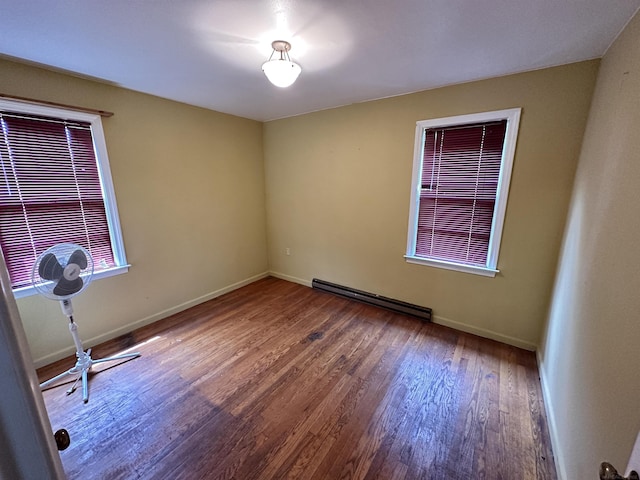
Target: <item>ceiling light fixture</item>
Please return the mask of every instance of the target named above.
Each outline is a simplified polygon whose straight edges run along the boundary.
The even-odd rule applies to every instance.
[[[274,85],[278,87],[284,88],[293,84],[301,72],[301,67],[296,63],[291,61],[288,52],[291,48],[291,43],[280,40],[272,41],[272,46],[273,50],[268,61],[262,65],[262,69],[269,81]],[[275,52],[279,52],[280,58],[273,59]]]

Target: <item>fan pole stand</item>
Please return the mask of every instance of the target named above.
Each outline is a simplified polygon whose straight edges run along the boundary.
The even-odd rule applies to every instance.
[[[88,372],[94,364],[120,360],[131,359],[141,356],[140,352],[124,354],[98,359],[91,359],[91,349],[85,351],[79,337],[77,324],[73,321],[73,317],[70,313],[68,316],[70,321],[69,327],[76,349],[76,354],[77,360],[75,365],[70,369],[40,384],[40,388],[43,389],[68,375],[76,377],[74,384],[66,392],[68,396],[75,391],[78,381],[82,380],[83,402],[88,403]],[[69,300],[62,300],[64,312],[65,308],[71,309]],[[67,301],[70,305],[64,305]]]

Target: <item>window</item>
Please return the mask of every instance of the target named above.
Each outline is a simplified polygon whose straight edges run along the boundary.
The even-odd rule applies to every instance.
[[[521,109],[506,110],[417,122],[412,183],[412,191],[406,259],[411,262],[488,276],[495,276],[499,249]]]
[[[0,243],[15,295],[20,297],[36,293],[31,284],[31,272],[37,256],[52,245],[63,242],[80,244],[90,252],[94,260],[94,279],[126,272],[128,268],[125,256],[100,116],[86,113],[7,100],[0,100]]]

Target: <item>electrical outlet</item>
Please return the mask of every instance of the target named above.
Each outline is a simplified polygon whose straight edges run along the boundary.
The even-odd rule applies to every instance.
[[[285,253],[287,256],[291,255],[291,251],[289,247],[288,247],[286,248],[285,249]]]

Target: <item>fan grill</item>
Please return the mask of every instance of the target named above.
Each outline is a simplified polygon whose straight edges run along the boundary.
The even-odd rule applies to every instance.
[[[38,292],[49,299],[58,300],[68,299],[84,290],[91,281],[94,267],[92,258],[88,251],[80,245],[69,243],[61,243],[49,248],[37,258],[32,271],[32,283]]]

